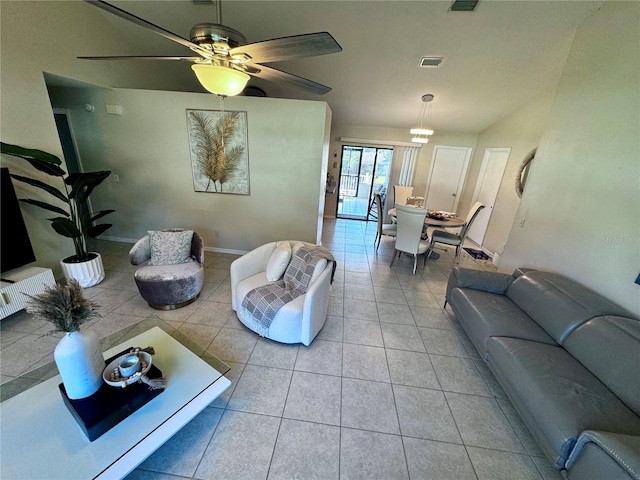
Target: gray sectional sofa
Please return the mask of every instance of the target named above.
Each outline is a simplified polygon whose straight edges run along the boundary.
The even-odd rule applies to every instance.
[[[593,291],[570,279],[554,273],[519,268],[512,275],[454,267],[448,281],[446,300],[478,351],[503,387],[518,412],[545,453],[569,479],[640,479],[640,321],[631,314]]]

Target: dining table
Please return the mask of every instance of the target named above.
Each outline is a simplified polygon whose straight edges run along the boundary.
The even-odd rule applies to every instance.
[[[434,216],[429,216],[430,214],[433,215],[431,210],[427,210],[427,214],[424,221],[425,227],[455,228],[463,227],[466,223],[464,219],[457,217],[434,218]],[[389,215],[395,219],[396,217],[396,210],[397,209],[393,208],[388,211]],[[432,250],[430,258],[437,259],[441,256],[436,252]]]

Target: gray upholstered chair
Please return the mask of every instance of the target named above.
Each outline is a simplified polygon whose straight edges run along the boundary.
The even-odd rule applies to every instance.
[[[432,250],[435,243],[441,243],[449,245],[456,246],[455,259],[457,264],[459,261],[461,248],[470,227],[480,211],[485,207],[481,202],[476,202],[472,207],[468,214],[464,225],[459,233],[452,233],[442,230],[434,230],[431,234],[431,241],[428,249],[427,258],[431,255]]]
[[[195,301],[198,297],[202,289],[204,281],[204,252],[203,241],[197,233],[193,232],[190,242],[190,249],[186,246],[187,256],[181,263],[153,265],[148,263],[140,267],[134,275],[137,286],[142,297],[153,308],[163,310],[171,310],[183,307]],[[150,235],[144,235],[132,248],[129,253],[130,264],[141,265],[152,258],[152,248]],[[161,232],[186,232],[182,229],[169,229]]]

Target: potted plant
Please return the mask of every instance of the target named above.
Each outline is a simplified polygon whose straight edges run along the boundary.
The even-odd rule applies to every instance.
[[[96,392],[102,384],[102,373],[105,367],[105,362],[100,347],[100,342],[96,333],[91,330],[80,330],[80,326],[91,319],[99,316],[96,311],[98,305],[84,297],[82,287],[75,279],[69,279],[65,285],[60,284],[46,288],[42,294],[31,296],[26,306],[27,311],[40,319],[50,322],[55,327],[52,332],[64,332],[65,334],[56,347],[54,353],[54,358],[62,379],[67,396],[71,399],[85,398]]]
[[[39,188],[67,204],[68,211],[58,206],[35,199],[19,199],[21,201],[58,214],[50,219],[52,228],[59,234],[72,239],[76,253],[60,261],[65,278],[74,278],[85,288],[98,284],[105,278],[104,269],[100,253],[88,252],[87,247],[88,237],[96,238],[113,225],[103,224],[94,225],[95,221],[116,210],[104,210],[89,214],[87,199],[94,189],[110,175],[111,171],[104,171],[67,174],[60,166],[62,162],[57,156],[37,149],[29,149],[1,142],[1,152],[27,161],[37,170],[54,177],[58,177],[62,180],[63,190],[33,178],[10,174],[14,179]]]

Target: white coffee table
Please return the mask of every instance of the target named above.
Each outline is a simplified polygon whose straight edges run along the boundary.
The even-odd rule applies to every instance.
[[[228,388],[231,382],[215,369],[159,328],[155,327],[105,352],[105,359],[131,346],[153,346],[157,352],[152,359],[168,381],[165,391],[94,441],[90,442],[64,404],[58,386],[61,377],[56,376],[5,401],[0,404],[0,479],[83,479],[98,478],[111,479],[124,477]]]

